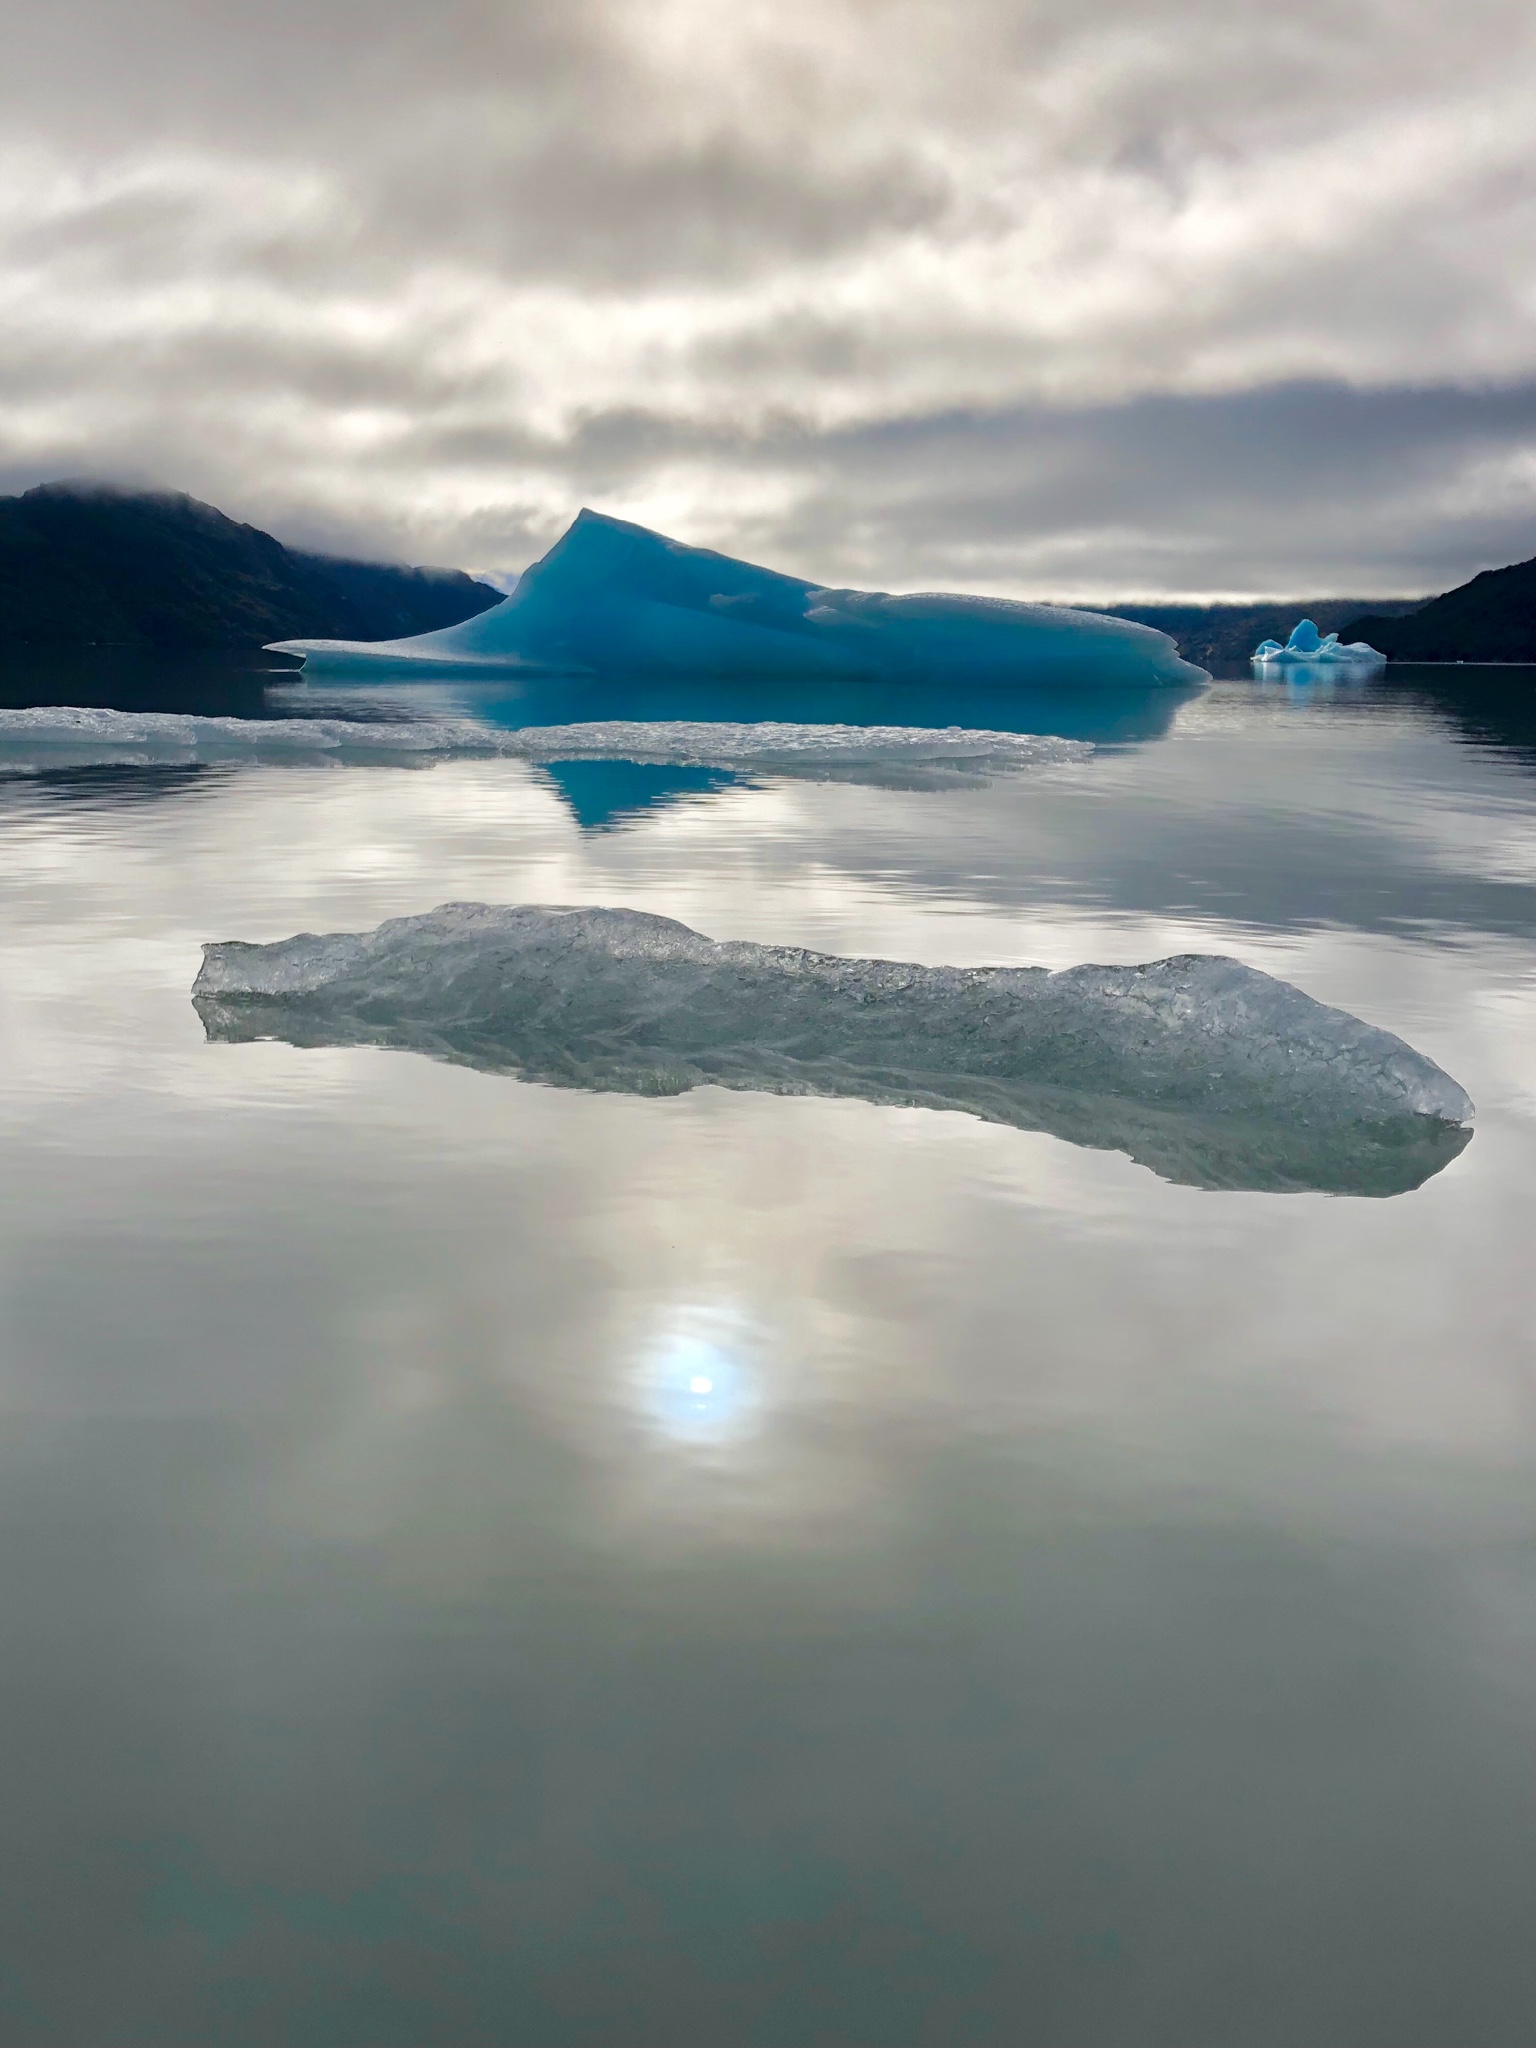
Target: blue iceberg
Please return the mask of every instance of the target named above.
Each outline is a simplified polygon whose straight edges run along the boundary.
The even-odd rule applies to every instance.
[[[1052,683],[1189,686],[1210,680],[1204,671],[1182,660],[1169,637],[1131,621],[1060,607],[950,594],[900,595],[823,587],[669,539],[640,526],[584,510],[553,548],[524,575],[503,603],[451,628],[393,641],[292,640],[274,643],[270,651],[303,656],[307,670],[336,674],[463,671],[590,676],[680,675],[783,678],[836,677],[888,682],[979,678]]]
[[[1341,643],[1336,632],[1321,637],[1315,622],[1303,618],[1293,630],[1286,644],[1268,638],[1255,649],[1252,660],[1255,665],[1265,669],[1291,672],[1316,668],[1333,672],[1368,669],[1385,665],[1385,656],[1364,642]]]

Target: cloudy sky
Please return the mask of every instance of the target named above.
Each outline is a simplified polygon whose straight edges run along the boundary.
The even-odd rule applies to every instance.
[[[1068,596],[1420,593],[1536,550],[1536,10],[1521,0],[440,0],[435,0],[0,0],[0,488],[84,473],[184,487],[293,540],[513,573],[585,503],[830,581]]]

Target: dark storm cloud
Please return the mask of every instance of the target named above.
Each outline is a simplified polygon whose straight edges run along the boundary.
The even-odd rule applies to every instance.
[[[1528,394],[1536,375],[1533,24],[1516,0],[1262,7],[1254,0],[961,0],[788,0],[723,9],[709,0],[453,0],[432,11],[398,0],[59,1],[46,11],[7,1],[0,257],[0,471],[13,482],[85,470],[179,484],[296,535],[506,569],[540,549],[583,500],[832,578],[1079,591],[1415,590],[1536,548],[1536,477]]]

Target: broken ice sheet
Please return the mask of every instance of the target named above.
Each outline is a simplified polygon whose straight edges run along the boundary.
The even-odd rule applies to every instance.
[[[935,789],[971,785],[989,775],[1073,763],[1092,754],[1091,743],[1066,738],[984,729],[775,721],[615,720],[508,728],[468,718],[299,717],[257,720],[52,706],[0,712],[0,767],[31,770],[80,765],[254,761],[393,762],[416,766],[451,758],[505,757],[543,765],[592,760],[707,767],[757,774]]]

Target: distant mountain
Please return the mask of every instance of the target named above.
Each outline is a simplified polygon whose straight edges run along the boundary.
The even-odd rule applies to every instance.
[[[142,649],[258,648],[275,639],[310,634],[362,639],[391,639],[456,624],[499,603],[504,594],[457,571],[400,567],[298,552],[184,494],[138,493],[90,483],[53,483],[0,500],[0,647],[107,645]]]
[[[1347,641],[1361,636],[1356,627],[1373,621],[1357,619],[1362,600],[1309,598],[1246,605],[1130,604],[1102,608],[1111,614],[1155,627],[1175,640],[1184,658],[1206,668],[1246,662],[1262,639],[1273,638],[1284,643],[1300,618],[1311,617],[1324,634],[1341,629],[1351,618],[1357,621],[1340,634]],[[1375,619],[1385,627],[1386,621],[1414,609],[1419,599],[1380,601]],[[1385,653],[1383,642],[1372,633],[1363,636]]]
[[[1536,563],[1536,559],[1485,572],[1400,618],[1368,613],[1352,619],[1341,633],[1342,639],[1364,638],[1394,661],[1451,662],[1536,662]]]

